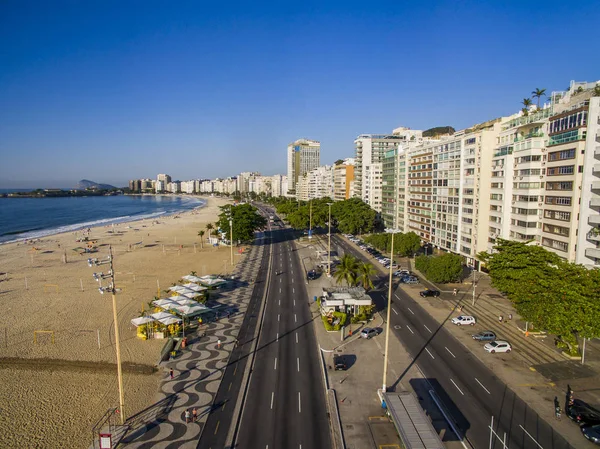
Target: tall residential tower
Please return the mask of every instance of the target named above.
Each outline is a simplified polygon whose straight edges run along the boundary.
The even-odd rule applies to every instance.
[[[308,172],[316,168],[320,165],[320,142],[307,139],[299,139],[289,144],[287,149],[288,157],[288,191],[295,191],[298,180]]]

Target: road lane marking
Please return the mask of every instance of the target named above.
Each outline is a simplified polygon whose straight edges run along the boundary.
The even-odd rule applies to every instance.
[[[295,289],[293,287],[293,293],[295,293]]]
[[[230,382],[228,389],[228,391],[230,391],[232,384],[232,382]]]
[[[399,300],[400,300],[400,297],[396,294],[394,294],[395,297]]]
[[[519,426],[534,442],[540,449],[544,449],[543,448],[527,431],[521,426],[523,425],[519,425]]]
[[[436,359],[435,358],[427,348],[425,348],[425,349],[429,355],[430,355],[432,359]]]
[[[299,404],[298,402],[299,413],[301,413],[301,395],[299,391],[298,394]]]
[[[300,371],[299,362],[299,358],[297,358],[297,371],[299,372]]]
[[[298,315],[294,314],[295,322],[297,322],[297,316]]]
[[[414,313],[411,309],[407,307],[407,308],[410,312],[410,313],[414,315]]]
[[[454,354],[446,347],[444,348],[451,354],[453,358],[456,358]]]
[[[392,310],[397,316],[398,314],[398,313],[392,306]]]
[[[282,289],[280,287],[279,291],[280,295],[282,293]]]
[[[214,435],[216,435],[218,431],[218,426],[219,428],[220,421],[218,421],[216,427],[215,425],[215,430]]]
[[[236,363],[233,375],[235,376],[235,375],[237,371],[238,364]]]
[[[294,279],[292,277],[291,282],[294,283]]]
[[[278,314],[278,321],[280,321],[280,314]]]
[[[428,333],[432,333],[432,332],[425,324],[424,327],[430,332]]]
[[[281,284],[282,280],[280,277],[280,282]]]
[[[278,341],[279,337],[279,333],[277,333],[276,336],[276,341]]]
[[[296,331],[296,343],[298,343],[298,334]]]
[[[277,368],[277,358],[275,358],[274,361],[274,370],[278,369]]]
[[[460,388],[458,386],[453,380],[453,379],[450,378],[451,381],[461,394],[464,395],[464,394]]]
[[[406,326],[411,333],[414,334],[414,333],[410,327],[411,326],[406,325],[408,326]]]
[[[491,395],[490,391],[476,378],[475,377],[476,382],[489,394]]]
[[[271,403],[271,409],[273,409],[274,397],[274,392],[272,392]]]
[[[293,305],[295,306],[295,298],[293,301]]]
[[[280,300],[278,300],[278,304],[280,307]],[[281,291],[280,290],[280,292],[281,292]]]

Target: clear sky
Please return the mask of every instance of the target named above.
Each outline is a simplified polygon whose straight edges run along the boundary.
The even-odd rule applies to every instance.
[[[220,1],[26,1],[8,0],[0,2],[0,187],[70,187],[83,178],[122,186],[130,179],[168,173],[180,180],[234,175],[242,171],[258,171],[266,175],[286,172],[286,145],[301,136],[321,141],[322,164],[354,155],[353,138],[362,133],[387,133],[399,125],[419,129],[448,125],[459,129],[499,116],[513,114],[534,88],[546,88],[548,92],[567,89],[570,80],[591,81],[600,79],[598,2],[516,1],[313,1],[240,2]]]

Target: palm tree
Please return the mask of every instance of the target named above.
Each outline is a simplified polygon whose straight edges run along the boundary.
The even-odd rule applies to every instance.
[[[531,99],[527,98],[523,99],[522,103],[524,106],[522,109],[523,115],[526,116],[527,116],[529,112],[529,108],[531,105],[532,104]]]
[[[336,269],[335,276],[337,284],[341,284],[344,280],[350,286],[355,286],[356,284],[358,263],[357,259],[347,253],[340,258],[340,263]]]
[[[206,226],[206,230],[208,231],[208,235],[209,239],[210,239],[212,232],[211,232],[214,228],[213,224],[212,223],[208,223]]]
[[[540,106],[540,100],[542,96],[546,96],[545,95],[546,88],[542,89],[537,88],[532,92],[533,98],[537,98],[537,107],[539,110]]]
[[[374,267],[370,263],[363,262],[358,265],[358,275],[357,279],[367,291],[375,287],[372,281],[371,277],[377,274],[377,272]]]
[[[203,248],[203,237],[205,233],[205,231],[204,230],[200,230],[199,232],[198,230],[198,236],[202,237],[201,238],[201,248]]]

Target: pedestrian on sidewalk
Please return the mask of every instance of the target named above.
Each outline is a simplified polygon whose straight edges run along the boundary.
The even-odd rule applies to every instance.
[[[221,341],[219,338],[217,344],[218,349],[222,348],[221,347]]]
[[[453,290],[453,296],[456,296],[457,294],[457,290],[455,287]]]
[[[186,424],[189,423],[190,417],[190,413],[189,409],[186,409],[185,412],[185,418]]]
[[[170,376],[170,379],[173,380],[174,378],[174,370],[171,368],[169,372]]]
[[[501,314],[499,317],[499,322],[501,325],[503,321],[503,317]]]
[[[512,313],[508,315],[508,320],[511,321],[513,316],[512,317]]]
[[[197,420],[197,410],[195,406],[192,411],[192,422],[196,422]]]

